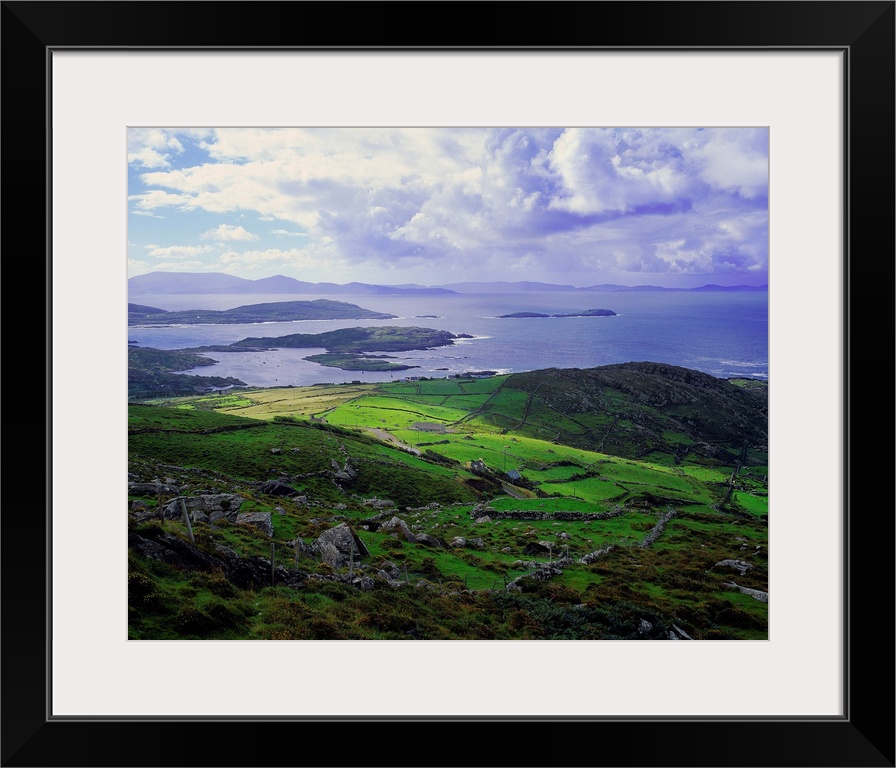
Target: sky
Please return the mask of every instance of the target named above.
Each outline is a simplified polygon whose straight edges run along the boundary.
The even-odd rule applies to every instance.
[[[281,275],[312,282],[438,285],[469,281],[536,281],[583,286],[607,283],[691,288],[709,283],[759,286],[768,283],[768,130],[764,128],[162,128],[128,128],[128,276],[152,272],[222,272],[249,279]]]

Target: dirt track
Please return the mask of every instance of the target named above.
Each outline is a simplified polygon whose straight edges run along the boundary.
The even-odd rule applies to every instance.
[[[401,441],[390,433],[382,429],[376,428],[371,428],[369,431],[379,439],[393,444],[405,450],[411,451],[417,455],[421,453],[418,449]]]

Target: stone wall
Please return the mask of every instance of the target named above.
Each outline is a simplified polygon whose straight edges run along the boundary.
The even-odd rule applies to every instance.
[[[660,520],[648,533],[642,541],[637,545],[640,547],[645,547],[649,546],[657,540],[664,530],[666,525],[671,519],[677,515],[677,510],[669,510]]]
[[[623,515],[626,511],[622,509],[604,513],[590,513],[570,511],[542,512],[531,510],[520,510],[498,511],[489,508],[487,515],[493,519],[537,520],[582,521],[589,521],[606,520]],[[470,517],[476,517],[483,513],[475,509],[470,512]]]

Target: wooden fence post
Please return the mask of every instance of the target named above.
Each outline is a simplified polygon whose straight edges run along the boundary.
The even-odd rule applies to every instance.
[[[182,497],[180,500],[180,508],[182,512],[187,528],[190,540],[192,544],[195,544],[194,536],[189,516],[185,502]]]
[[[354,549],[354,544],[352,540],[350,547],[349,571],[348,572],[350,582],[353,576],[353,571]]]

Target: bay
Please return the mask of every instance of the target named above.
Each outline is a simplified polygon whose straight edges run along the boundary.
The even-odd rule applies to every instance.
[[[132,302],[168,310],[225,309],[249,304],[325,298],[399,316],[393,320],[305,321],[223,325],[129,326],[128,339],[140,346],[162,349],[180,349],[216,344],[230,344],[247,337],[272,337],[296,333],[316,333],[354,326],[420,326],[474,336],[437,349],[389,353],[394,362],[418,367],[402,372],[355,372],[322,366],[302,359],[323,349],[280,349],[261,352],[208,353],[217,364],[184,371],[192,374],[237,377],[251,386],[300,386],[351,381],[380,382],[413,376],[444,377],[470,371],[488,370],[509,373],[548,368],[585,368],[632,361],[653,361],[695,369],[720,378],[768,378],[768,292],[536,292],[518,293],[422,295],[238,295],[216,294],[139,295],[129,298]],[[616,317],[526,318],[510,319],[497,316],[516,312],[569,313],[599,308],[614,310]]]

